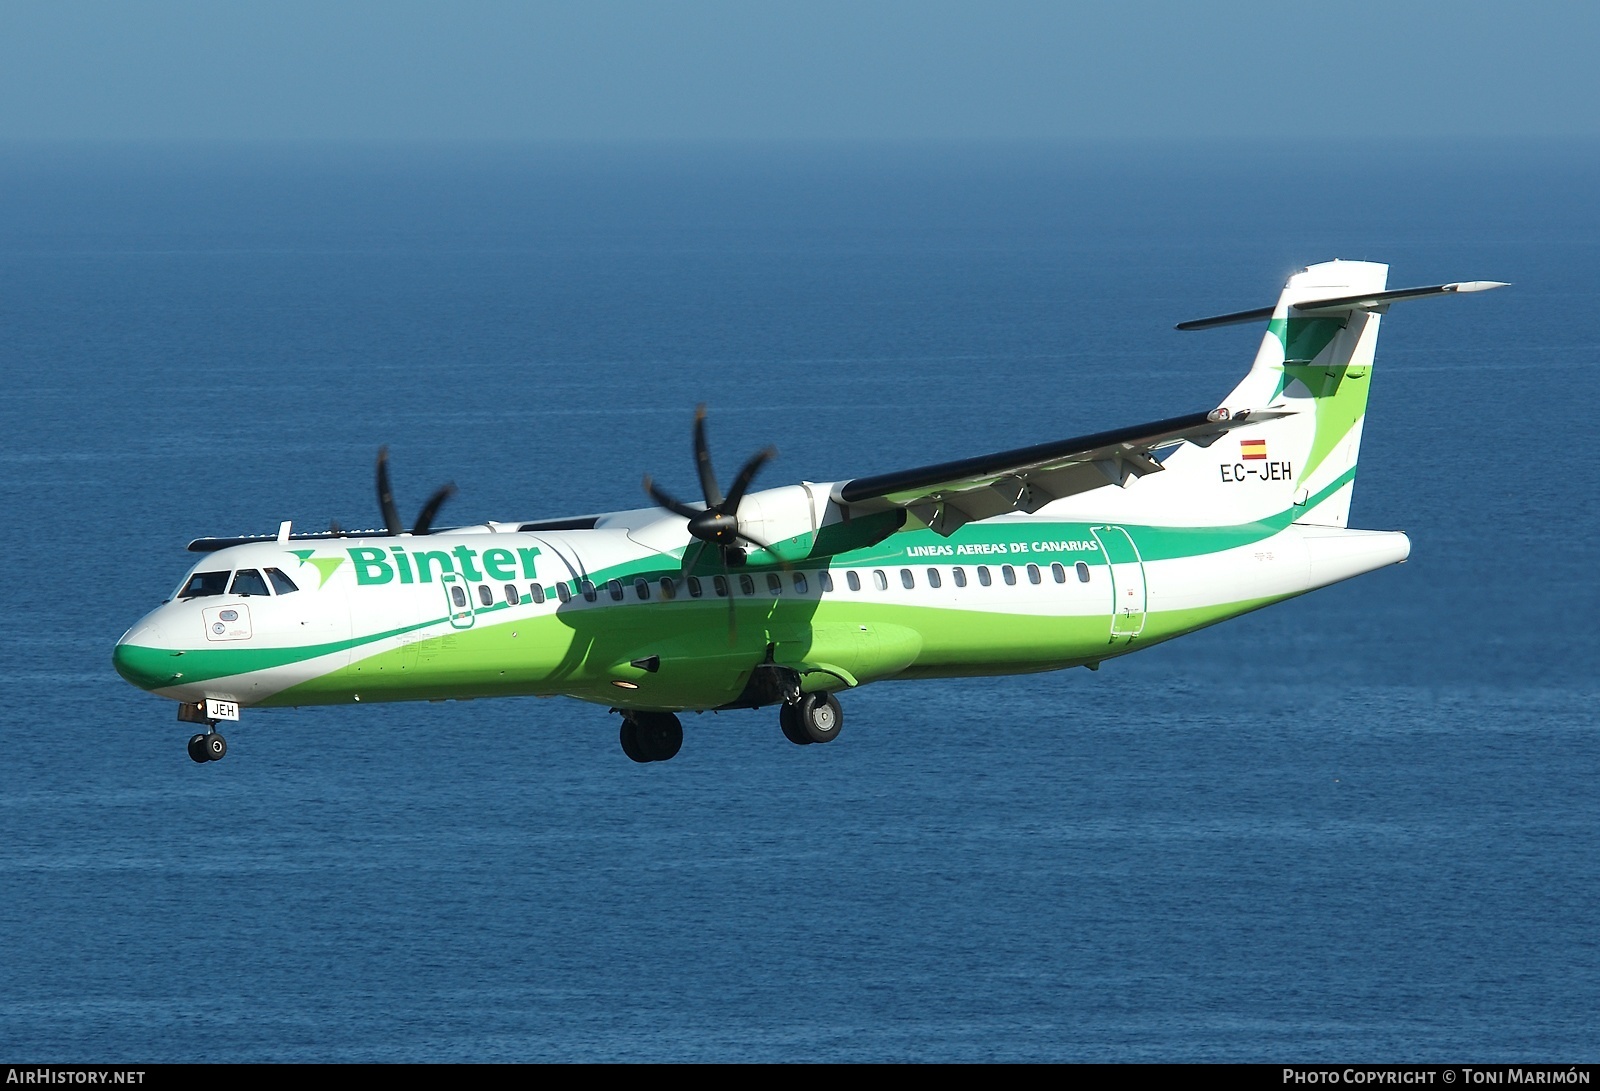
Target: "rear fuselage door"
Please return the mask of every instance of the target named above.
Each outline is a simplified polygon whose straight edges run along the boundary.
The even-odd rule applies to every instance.
[[[1110,636],[1112,640],[1130,640],[1140,634],[1144,628],[1147,606],[1147,588],[1143,561],[1133,541],[1125,529],[1117,526],[1102,526],[1090,529],[1107,559],[1112,584],[1112,609]]]

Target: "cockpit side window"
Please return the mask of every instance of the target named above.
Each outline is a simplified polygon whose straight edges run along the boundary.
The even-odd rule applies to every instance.
[[[226,571],[217,571],[213,572],[198,572],[194,574],[179,595],[178,598],[188,598],[221,595],[225,593],[230,573]]]
[[[237,572],[234,577],[230,590],[232,594],[244,596],[267,596],[269,593],[266,582],[259,571],[254,569],[244,569]]]
[[[297,591],[298,587],[287,575],[277,568],[269,568],[265,571],[277,595],[284,595]]]

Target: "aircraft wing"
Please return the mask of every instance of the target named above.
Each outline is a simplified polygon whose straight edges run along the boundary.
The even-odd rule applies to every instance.
[[[1124,486],[1132,479],[1162,470],[1161,459],[1184,441],[1204,446],[1236,428],[1288,414],[1274,410],[1246,410],[1232,414],[1222,409],[1198,413],[966,459],[846,481],[834,489],[832,498],[852,516],[899,508],[908,510],[946,537],[966,523],[1014,511],[1033,513],[1052,501],[1111,484]]]

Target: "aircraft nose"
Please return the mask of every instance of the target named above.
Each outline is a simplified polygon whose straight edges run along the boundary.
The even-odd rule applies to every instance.
[[[181,678],[179,663],[180,651],[162,646],[164,642],[159,627],[151,624],[142,624],[134,627],[119,640],[113,651],[113,664],[118,673],[129,682],[142,689],[152,690],[173,684]]]

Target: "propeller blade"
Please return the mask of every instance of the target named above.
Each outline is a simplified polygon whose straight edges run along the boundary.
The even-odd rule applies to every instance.
[[[697,538],[685,551],[682,562],[681,571],[686,576],[694,571],[707,544]]]
[[[735,532],[738,538],[770,553],[773,551],[773,546],[741,530]]]
[[[647,474],[643,479],[643,487],[647,494],[661,507],[675,514],[687,519],[691,519],[700,514],[699,510],[689,507],[656,487],[651,477]]]
[[[727,551],[718,549],[722,559],[723,579],[728,592],[728,605],[729,609],[728,624],[728,642],[730,647],[736,646],[737,640],[737,613],[735,601],[736,587],[727,562]]]
[[[773,558],[785,572],[794,572],[794,566],[787,560],[777,555],[772,545],[739,530],[737,537],[766,552]]]
[[[388,470],[387,446],[382,446],[379,451],[377,461],[377,488],[380,507],[389,535],[400,535],[404,530],[392,492]]]
[[[778,451],[773,447],[769,446],[751,457],[741,469],[722,505],[727,514],[736,515],[738,506],[755,475],[765,463],[775,457]]]
[[[433,522],[439,511],[445,502],[456,493],[457,489],[453,482],[447,484],[436,491],[425,504],[412,531],[413,535],[425,535],[430,533]]]
[[[706,409],[703,403],[697,407],[694,428],[694,450],[700,482],[704,499],[709,508],[718,508],[723,502],[723,498],[718,487],[711,463],[705,432]]]

